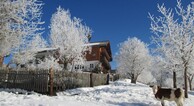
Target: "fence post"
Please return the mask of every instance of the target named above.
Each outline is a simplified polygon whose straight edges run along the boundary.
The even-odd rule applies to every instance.
[[[108,86],[109,82],[110,76],[108,72],[107,77],[106,83]]]
[[[90,73],[90,87],[93,87],[93,82],[92,77],[92,73]]]
[[[12,73],[13,77],[14,77],[13,80],[13,88],[17,88],[16,85],[16,81],[17,79],[16,78],[18,74],[18,71],[16,71]]]
[[[53,96],[53,79],[54,75],[53,70],[54,69],[50,68],[49,73],[49,79],[50,87],[49,92],[50,96]]]
[[[9,73],[9,69],[6,69],[5,76],[5,80],[4,81],[6,82],[4,88],[7,88],[8,84]]]

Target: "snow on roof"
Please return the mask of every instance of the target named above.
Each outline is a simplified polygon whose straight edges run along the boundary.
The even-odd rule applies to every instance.
[[[23,54],[27,52],[37,52],[48,51],[57,50],[57,48],[38,48],[28,51],[20,51],[20,55],[22,53]],[[19,52],[14,52],[14,54],[17,54]]]
[[[85,46],[103,46],[108,44],[108,41],[103,41],[105,42],[94,42],[82,45]]]
[[[100,45],[100,43],[89,43],[87,44],[82,45],[84,46],[89,46]]]
[[[40,48],[38,49],[32,50],[36,52],[47,51],[57,50],[57,48]]]

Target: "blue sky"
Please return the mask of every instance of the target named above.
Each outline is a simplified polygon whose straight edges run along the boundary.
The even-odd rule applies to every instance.
[[[148,12],[155,15],[156,16],[160,15],[157,10],[157,4],[163,4],[163,2],[166,7],[174,8],[176,5],[176,0],[43,0],[44,5],[43,8],[43,15],[42,20],[45,21],[44,27],[46,28],[44,35],[44,37],[48,38],[49,32],[50,19],[53,13],[56,12],[56,8],[59,6],[63,7],[62,8],[70,10],[71,15],[82,19],[84,24],[85,24],[90,27],[93,31],[91,42],[109,40],[111,44],[111,48],[113,56],[114,57],[116,52],[118,51],[118,44],[124,41],[129,37],[136,37],[149,44],[151,42],[150,38],[152,34],[150,31],[150,21],[148,17]],[[182,0],[183,7],[189,4],[193,0]],[[113,62],[111,62],[112,67],[113,69],[117,66],[113,58]]]
[[[49,31],[50,20],[53,13],[56,12],[57,7],[61,6],[62,8],[70,10],[71,15],[75,17],[81,18],[83,21],[83,23],[90,27],[93,31],[91,42],[109,40],[111,44],[111,48],[113,56],[114,57],[115,54],[118,50],[118,44],[124,41],[129,37],[136,37],[149,44],[151,40],[150,39],[151,35],[152,35],[149,28],[150,28],[150,21],[148,17],[148,12],[155,15],[156,16],[160,15],[157,10],[157,4],[162,4],[163,2],[165,6],[174,8],[176,5],[176,0],[43,0],[44,5],[43,6],[43,11],[42,19],[46,23],[42,26],[46,28],[45,29],[43,36],[47,39],[48,39]],[[183,7],[189,4],[193,0],[182,0]],[[113,70],[116,66],[116,64],[114,60],[114,58],[112,63],[111,61],[111,63]]]

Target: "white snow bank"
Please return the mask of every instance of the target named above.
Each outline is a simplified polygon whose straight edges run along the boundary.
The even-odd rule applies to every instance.
[[[114,82],[113,82],[109,85],[99,86],[91,88],[91,87],[84,88],[80,88],[69,90],[65,90],[67,91],[57,93],[57,96],[51,97],[45,95],[41,95],[36,93],[30,93],[30,95],[29,95],[24,91],[23,90],[24,94],[19,94],[11,93],[6,90],[2,89],[0,91],[0,106],[160,106],[160,102],[155,99],[151,88],[150,88],[146,85],[139,83],[135,84],[131,84],[129,80],[122,80]],[[193,106],[194,102],[194,92],[189,92],[189,99],[185,99],[185,105],[183,106]],[[165,101],[166,105],[169,106],[176,106],[174,102],[171,102]]]

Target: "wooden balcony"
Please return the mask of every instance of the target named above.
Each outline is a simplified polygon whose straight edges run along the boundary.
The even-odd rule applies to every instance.
[[[102,56],[101,59],[102,65],[103,65],[105,69],[110,70],[111,68],[109,61],[105,58],[107,57]]]
[[[103,54],[106,58],[109,63],[111,61],[111,57],[110,56],[105,48],[102,48],[102,56]]]

